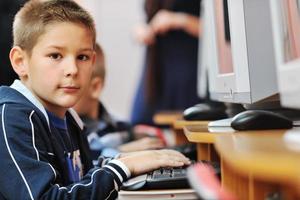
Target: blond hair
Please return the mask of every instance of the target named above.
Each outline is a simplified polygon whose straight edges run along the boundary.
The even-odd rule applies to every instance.
[[[13,27],[13,34],[14,46],[19,46],[23,49],[30,53],[36,44],[39,37],[44,34],[47,26],[48,25],[59,22],[68,22],[77,23],[82,25],[86,27],[90,30],[92,37],[94,45],[95,43],[96,32],[93,18],[89,15],[90,14],[78,5],[78,4],[71,0],[30,0],[21,8],[15,16]]]

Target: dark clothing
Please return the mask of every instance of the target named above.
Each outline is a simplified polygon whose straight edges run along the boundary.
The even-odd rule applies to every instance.
[[[14,72],[12,67],[11,66],[9,58],[9,53],[11,48],[13,44],[12,29],[12,25],[14,16],[21,7],[25,2],[25,0],[1,0],[0,3],[0,34],[1,32],[0,41],[0,50],[1,48],[0,59],[1,63],[0,64],[0,85],[10,85],[17,78],[17,74]]]
[[[87,135],[90,146],[92,153],[92,158],[93,160],[97,159],[100,155],[113,157],[119,154],[117,147],[122,144],[131,141],[133,137],[130,124],[126,122],[118,120],[111,115],[104,106],[100,101],[99,104],[98,121],[85,116],[81,116],[86,128],[85,132]]]
[[[75,111],[71,110],[67,112],[65,120],[68,134],[68,137],[62,137],[62,133],[53,119],[46,111],[42,105],[24,85],[19,81],[15,81],[11,87],[0,87],[0,114],[1,118],[0,139],[0,197],[7,199],[115,199],[117,196],[117,191],[123,180],[125,180],[129,177],[130,173],[126,167],[114,160],[110,161],[101,159],[102,162],[93,168],[89,154],[89,150],[86,138],[82,132],[83,125]],[[76,181],[70,174],[71,170],[80,170],[80,181]],[[67,163],[66,159],[66,155],[68,155],[72,163]]]
[[[87,132],[97,132],[97,133],[99,137],[103,136],[109,133],[119,132],[126,131],[130,131],[131,127],[129,123],[124,121],[119,120],[113,117],[107,110],[104,105],[100,102],[99,103],[98,116],[98,120],[96,121],[86,116],[81,116],[81,118],[85,124],[87,129]],[[128,140],[129,138],[130,134],[129,136],[128,134]]]
[[[197,94],[197,76],[198,44],[198,39],[181,30],[174,30],[156,38],[154,59],[156,59],[154,63],[156,70],[155,75],[150,79],[150,83],[157,85],[155,88],[155,101],[149,101],[146,96],[147,84],[146,86],[147,74],[148,69],[144,69],[141,81],[138,88],[134,103],[131,120],[133,124],[153,124],[152,118],[156,112],[164,110],[182,110],[195,104],[201,102],[201,101]],[[200,13],[200,0],[175,0],[171,10],[177,12],[185,12],[198,17]],[[146,63],[148,63],[147,59],[151,59],[149,55],[146,59]],[[149,46],[147,50],[149,52]]]
[[[58,135],[57,135],[60,139],[64,152],[64,161],[66,164],[68,171],[68,176],[69,184],[79,182],[82,177],[83,172],[81,159],[80,157],[80,153],[76,139],[77,138],[73,139],[71,134],[69,132],[67,119],[62,119],[56,116],[52,113],[47,111],[48,116],[50,121],[54,127],[58,132]],[[81,141],[85,141],[85,137],[84,139],[83,137]],[[89,151],[88,153],[88,157],[90,155]]]

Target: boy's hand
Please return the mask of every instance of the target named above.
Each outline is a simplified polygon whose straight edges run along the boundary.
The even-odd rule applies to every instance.
[[[151,137],[146,137],[135,141],[124,144],[118,147],[121,152],[127,152],[138,151],[145,150],[156,149],[160,149],[164,147],[165,146],[163,142],[160,139]]]
[[[122,156],[118,159],[122,162],[127,166],[133,176],[146,173],[147,172],[152,171],[161,167],[179,167],[185,165],[187,165],[191,163],[189,159],[179,152],[172,150],[153,150],[151,151],[143,151],[131,153],[126,154],[126,156]]]

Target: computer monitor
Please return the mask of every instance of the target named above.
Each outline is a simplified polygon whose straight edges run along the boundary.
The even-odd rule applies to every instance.
[[[300,108],[300,64],[300,0],[270,0],[271,5],[272,21],[273,28],[276,59],[278,76],[278,82],[280,94],[281,104],[286,107],[296,108]]]
[[[211,5],[212,7],[211,0],[203,0],[201,8],[202,8],[202,14],[201,18],[202,28],[203,32],[198,33],[200,34],[199,38],[201,38],[201,42],[199,42],[198,71],[198,95],[203,99],[209,98],[208,97],[207,89],[211,92],[216,92],[216,84],[213,77],[207,77],[213,75],[213,73],[208,73],[209,70],[214,70],[213,65],[216,65],[216,60],[214,57],[214,52],[216,51],[214,42],[213,37],[214,32],[213,31],[213,25],[211,24],[209,19],[213,17],[213,13],[208,11],[212,9]]]
[[[210,76],[215,84],[214,90],[210,91],[211,98],[219,101],[236,103],[251,104],[263,101],[272,97],[278,93],[274,51],[273,50],[273,44],[270,5],[269,0],[212,0],[208,2],[207,12],[212,13],[212,17],[208,19],[208,23],[213,24],[212,28],[213,38],[212,44],[214,45],[212,54],[216,61],[209,70]]]

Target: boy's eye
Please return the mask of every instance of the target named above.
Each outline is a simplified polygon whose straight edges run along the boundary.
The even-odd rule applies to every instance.
[[[57,53],[52,53],[54,54],[50,54],[49,57],[55,60],[57,60],[63,57],[61,55]]]
[[[82,61],[84,61],[89,60],[89,56],[85,55],[79,55],[77,58]]]

